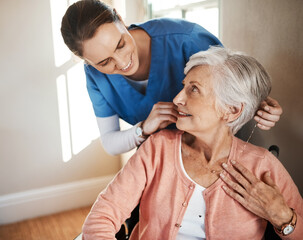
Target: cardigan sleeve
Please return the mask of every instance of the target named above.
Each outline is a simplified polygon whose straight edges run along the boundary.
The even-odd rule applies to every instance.
[[[139,149],[116,176],[103,192],[100,193],[84,223],[83,228],[83,240],[95,240],[102,239],[100,240],[115,239],[115,234],[120,228],[122,223],[130,216],[131,212],[138,204],[147,182],[148,178],[152,178],[156,166],[153,162],[153,152],[155,152],[154,146],[150,136],[141,146]]]
[[[264,169],[268,169],[271,173],[271,176],[281,192],[289,207],[295,209],[297,216],[297,223],[294,232],[287,236],[283,236],[279,234],[280,238],[284,240],[301,240],[303,235],[303,201],[299,191],[293,180],[287,171],[278,159],[275,158],[271,153],[267,152],[264,163],[267,165]]]

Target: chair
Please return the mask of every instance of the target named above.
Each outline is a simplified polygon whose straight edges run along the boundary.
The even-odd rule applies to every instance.
[[[274,228],[270,222],[268,222],[266,230],[264,235],[264,239],[267,240],[281,240],[281,239],[277,233],[275,232]],[[279,156],[279,147],[275,145],[271,145],[268,149],[277,159]]]
[[[116,238],[119,240],[125,240],[129,238],[133,229],[138,222],[139,220],[139,205],[137,205],[137,206],[132,212],[130,218],[126,220],[124,224],[125,230],[125,235],[123,235],[123,233],[118,236],[117,235],[121,230],[116,234]],[[121,238],[118,238],[119,237]]]

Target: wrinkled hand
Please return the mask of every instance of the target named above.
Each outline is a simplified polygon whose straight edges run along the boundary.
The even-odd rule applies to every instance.
[[[292,217],[292,211],[287,205],[282,194],[280,192],[278,188],[274,183],[270,176],[270,172],[266,172],[264,175],[264,181],[262,181],[257,178],[247,169],[239,163],[232,161],[233,166],[225,164],[222,165],[225,170],[224,172],[220,174],[221,179],[228,185],[228,187],[224,185],[223,188],[226,193],[231,197],[237,201],[244,207],[248,210],[256,215],[269,221],[278,229],[285,223],[289,222]],[[228,177],[226,171],[233,177],[235,181],[233,181]]]
[[[268,97],[260,104],[260,107],[256,114],[254,118],[258,123],[257,125],[260,129],[264,130],[268,130],[275,126],[275,123],[278,122],[282,113],[283,112],[281,107],[278,102],[275,99]]]
[[[144,135],[149,135],[157,131],[158,130],[166,128],[169,124],[174,123],[177,121],[178,112],[176,111],[177,107],[171,102],[157,102],[153,107],[148,117],[144,122],[142,127]]]

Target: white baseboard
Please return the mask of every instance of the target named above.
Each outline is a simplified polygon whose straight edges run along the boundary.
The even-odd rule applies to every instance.
[[[99,192],[106,187],[109,182],[113,179],[114,175],[106,176],[97,178],[89,179],[58,185],[37,189],[0,196],[0,225],[11,223],[23,220],[55,213],[63,211],[90,205],[95,201]]]

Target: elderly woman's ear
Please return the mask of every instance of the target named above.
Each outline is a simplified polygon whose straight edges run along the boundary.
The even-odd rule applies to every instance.
[[[241,106],[237,107],[232,106],[228,107],[228,110],[224,113],[223,118],[227,123],[229,123],[234,121],[238,118],[240,117],[241,113],[242,113],[244,108],[244,104],[242,103],[241,102]]]

